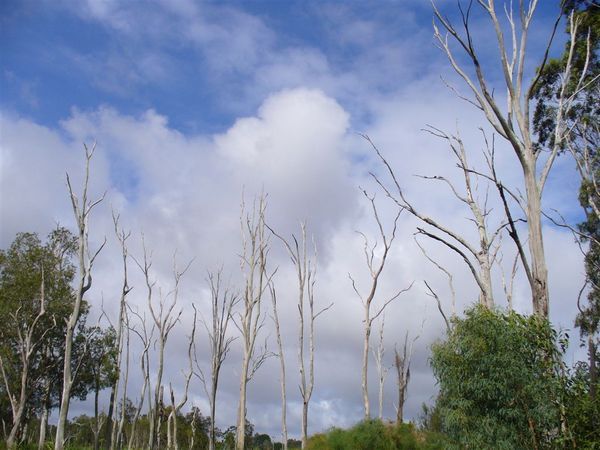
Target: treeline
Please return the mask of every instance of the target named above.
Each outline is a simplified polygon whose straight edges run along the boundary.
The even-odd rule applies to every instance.
[[[105,412],[100,412],[98,419],[101,427],[96,433],[97,418],[85,414],[78,416],[67,422],[66,431],[66,447],[72,449],[84,449],[107,448],[110,444],[110,430],[107,424],[107,416]],[[184,414],[179,413],[177,417],[179,430],[176,444],[172,443],[172,447],[194,450],[203,450],[208,448],[209,440],[210,419],[202,414],[198,408],[194,407],[188,413]],[[125,425],[123,429],[123,437],[127,448],[140,449],[146,446],[150,436],[149,432],[150,428],[149,417],[144,414],[139,417],[134,427],[133,423],[135,408],[132,402],[128,400],[125,409]],[[255,432],[252,423],[247,423],[246,430],[247,449],[258,450],[282,449],[283,445],[279,442],[273,442],[269,435]],[[39,418],[33,418],[27,422],[19,448],[25,449],[36,448],[39,440]],[[224,430],[216,429],[216,448],[220,450],[234,450],[235,444],[236,426],[231,426]],[[168,430],[161,425],[158,432],[158,447],[167,449],[169,442]],[[170,407],[166,405],[160,414],[160,422],[164,424],[170,413]],[[301,448],[301,440],[288,439],[288,449]],[[48,425],[48,434],[53,435],[56,431],[55,425]]]

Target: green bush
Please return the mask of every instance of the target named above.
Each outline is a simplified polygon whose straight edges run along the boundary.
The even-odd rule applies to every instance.
[[[309,439],[307,450],[395,450],[444,449],[443,440],[437,435],[432,441],[428,433],[417,432],[412,424],[402,424],[398,426],[377,420],[370,420],[360,422],[348,430],[333,428],[325,434],[316,434]]]
[[[465,319],[454,319],[453,326],[446,341],[433,344],[431,364],[440,387],[440,391],[436,407],[440,416],[442,431],[456,442],[456,448],[485,448],[504,449],[555,448],[561,426],[559,408],[562,384],[558,371],[562,355],[557,346],[557,335],[547,321],[535,316],[525,317],[513,312],[504,313],[477,306],[465,312]]]

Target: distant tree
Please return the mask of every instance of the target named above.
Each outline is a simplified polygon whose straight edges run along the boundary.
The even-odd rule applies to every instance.
[[[265,434],[255,434],[253,438],[253,448],[255,449],[266,450],[272,450],[273,446],[273,444],[269,435]]]

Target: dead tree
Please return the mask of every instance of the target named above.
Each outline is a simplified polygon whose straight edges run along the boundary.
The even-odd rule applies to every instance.
[[[151,317],[158,334],[158,353],[157,370],[153,403],[149,409],[150,425],[149,439],[148,446],[152,450],[158,445],[159,428],[161,420],[159,406],[162,405],[162,395],[163,389],[162,380],[164,365],[164,353],[168,338],[170,333],[180,318],[182,311],[174,311],[178,301],[179,285],[182,277],[186,272],[190,266],[191,262],[181,271],[178,269],[175,256],[173,265],[174,287],[167,294],[163,294],[162,289],[159,288],[158,305],[156,305],[153,296],[153,291],[157,281],[151,281],[150,271],[152,264],[149,258],[143,239],[143,259],[141,263],[134,258],[134,260],[144,275],[147,291],[147,301]]]
[[[63,383],[60,406],[56,429],[55,450],[63,450],[65,442],[65,430],[68,413],[73,382],[72,363],[72,355],[73,337],[81,312],[81,303],[86,292],[92,287],[92,268],[96,258],[106,243],[106,238],[93,255],[89,252],[88,237],[88,223],[90,214],[94,208],[104,199],[104,195],[95,201],[88,200],[88,188],[90,163],[96,147],[95,143],[91,150],[84,144],[86,156],[85,174],[81,199],[77,197],[72,188],[69,176],[67,173],[67,184],[76,221],[78,230],[78,284],[75,294],[75,298],[72,310],[66,325],[64,358]]]
[[[177,415],[187,402],[188,398],[189,385],[193,374],[193,350],[195,343],[196,319],[196,310],[194,306],[194,312],[192,330],[189,340],[188,351],[188,371],[184,374],[185,379],[183,395],[180,401],[176,403],[173,389],[170,382],[169,385],[171,404],[171,410],[169,414],[167,422],[168,430],[168,449],[172,449],[179,450],[177,427]]]
[[[298,356],[300,375],[300,391],[303,401],[303,405],[301,429],[301,435],[302,449],[306,448],[308,440],[308,409],[314,386],[314,324],[317,317],[330,308],[332,304],[316,312],[314,302],[314,288],[316,281],[316,247],[313,241],[313,254],[312,259],[307,250],[306,224],[302,222],[301,227],[301,242],[292,234],[293,243],[289,242],[270,228],[271,232],[282,241],[287,250],[296,272],[298,284],[298,303],[299,323],[298,346]],[[305,334],[308,330],[308,372],[307,374],[305,353],[306,343]],[[307,315],[305,311],[306,304],[309,310]],[[308,316],[308,324],[305,323]]]
[[[18,324],[22,323],[26,326],[17,326],[17,346],[16,350],[19,356],[20,368],[19,385],[12,386],[7,375],[4,360],[0,354],[0,368],[6,393],[10,404],[12,415],[12,422],[10,432],[6,440],[7,449],[16,448],[18,434],[22,427],[25,410],[28,400],[28,392],[31,363],[31,358],[44,340],[48,332],[54,328],[55,324],[47,324],[45,329],[40,329],[43,324],[43,319],[46,314],[46,305],[44,267],[40,267],[41,277],[39,299],[31,299],[39,305],[38,312],[29,323],[19,317],[22,312],[22,306],[15,311],[10,313],[8,319]]]
[[[151,400],[150,367],[149,349],[154,341],[154,336],[155,324],[148,330],[146,316],[140,314],[128,305],[129,312],[138,319],[141,329],[132,326],[128,319],[127,324],[128,332],[133,331],[138,337],[142,346],[142,350],[140,356],[140,363],[141,373],[144,380],[141,388],[139,400],[137,404],[131,426],[130,433],[127,444],[128,450],[141,446],[140,444],[134,445],[136,442],[136,426],[142,411],[147,391],[148,392],[149,416],[151,415],[152,404]]]
[[[120,438],[124,420],[124,408],[122,408],[121,415],[117,426],[115,426],[113,418],[114,412],[116,411],[119,399],[119,390],[121,382],[123,353],[126,353],[125,369],[125,378],[127,378],[129,361],[129,343],[124,341],[129,339],[125,324],[127,320],[127,309],[126,298],[132,288],[128,285],[128,274],[127,259],[128,257],[127,240],[131,234],[119,228],[119,216],[113,212],[113,221],[115,234],[120,245],[123,270],[123,283],[121,289],[119,308],[119,314],[116,329],[116,341],[118,352],[116,363],[116,376],[111,389],[108,416],[107,414],[106,441],[110,443],[110,449],[112,450],[120,445]],[[126,399],[127,380],[125,379],[123,387],[123,399]],[[126,352],[123,351],[127,345]]]
[[[252,212],[246,212],[244,202],[242,202],[241,211],[242,252],[240,260],[241,271],[244,277],[244,286],[241,301],[241,310],[237,315],[234,323],[240,332],[242,344],[242,362],[240,374],[240,392],[236,433],[236,450],[245,450],[246,415],[247,384],[269,355],[265,345],[257,354],[256,343],[257,337],[264,324],[265,317],[261,310],[263,295],[268,287],[273,275],[267,273],[267,261],[269,250],[269,240],[265,233],[265,219],[266,199],[264,194],[259,199],[254,201]]]
[[[273,310],[273,320],[275,327],[278,349],[277,356],[280,362],[280,377],[281,399],[281,408],[282,444],[284,450],[287,450],[288,446],[287,413],[286,379],[286,373],[285,360],[281,335],[279,317],[277,303],[277,297],[275,288],[272,283],[269,287],[271,295]]]
[[[396,424],[399,425],[403,423],[403,412],[405,403],[408,384],[410,380],[410,368],[413,352],[414,342],[419,338],[419,334],[409,342],[409,334],[407,330],[405,336],[402,353],[399,352],[396,345],[394,349],[395,354],[394,365],[397,373],[398,403],[396,409],[397,415],[396,420]]]
[[[494,242],[506,227],[507,222],[501,222],[493,232],[488,231],[487,223],[491,209],[487,204],[487,193],[482,206],[477,200],[477,195],[478,173],[470,167],[464,143],[459,135],[449,135],[434,127],[428,127],[428,132],[447,141],[457,161],[457,166],[462,173],[464,184],[464,189],[459,189],[446,176],[422,176],[421,178],[443,182],[447,185],[456,199],[468,207],[472,216],[469,220],[473,222],[477,230],[478,236],[478,244],[473,244],[462,234],[452,229],[420,211],[407,197],[401,187],[390,165],[367,135],[365,137],[387,169],[398,193],[392,193],[389,189],[377,175],[371,174],[387,195],[395,201],[399,208],[406,210],[425,224],[439,232],[437,234],[427,228],[417,227],[417,233],[424,235],[433,240],[441,243],[460,256],[467,265],[479,289],[479,302],[490,309],[494,304],[492,284],[492,267],[494,263],[494,257],[493,246]],[[441,268],[438,263],[433,262],[437,267]]]
[[[379,339],[377,347],[371,349],[375,360],[379,384],[378,396],[379,404],[379,411],[378,416],[379,420],[383,420],[383,407],[384,387],[385,381],[388,371],[388,367],[385,366],[384,361],[385,350],[384,343],[384,336],[385,314],[383,314],[379,331]]]
[[[363,190],[364,196],[369,200],[374,217],[377,224],[383,247],[383,252],[377,261],[375,257],[375,251],[378,245],[377,241],[371,246],[367,237],[362,232],[361,234],[364,240],[364,254],[367,266],[370,274],[371,282],[367,295],[361,294],[352,275],[348,274],[355,292],[360,299],[363,305],[363,318],[364,328],[362,370],[362,389],[364,409],[364,416],[366,420],[370,419],[370,405],[368,391],[368,364],[370,336],[373,322],[381,315],[389,304],[412,287],[412,283],[406,288],[401,289],[389,298],[372,314],[371,307],[376,295],[379,281],[388,257],[391,246],[395,238],[398,220],[403,210],[400,209],[394,219],[392,230],[388,236],[385,232],[377,210],[374,196],[370,196]]]
[[[528,87],[523,84],[526,79],[526,49],[531,24],[538,1],[518,2],[518,18],[514,18],[513,4],[505,7],[509,36],[505,36],[505,27],[498,17],[494,0],[479,0],[475,3],[489,16],[500,52],[499,64],[502,72],[507,93],[507,105],[504,109],[494,96],[494,90],[487,79],[477,51],[470,21],[473,2],[464,11],[459,2],[462,32],[455,28],[452,22],[442,14],[434,4],[434,35],[440,48],[446,55],[452,67],[466,85],[472,97],[457,94],[481,111],[490,125],[512,148],[521,168],[525,190],[524,208],[528,230],[529,259],[521,252],[522,265],[527,271],[531,289],[533,309],[537,315],[548,317],[549,300],[546,262],[543,242],[541,220],[541,202],[542,194],[552,166],[569,133],[567,118],[578,93],[597,79],[587,80],[585,68],[576,84],[571,81],[572,66],[578,23],[571,14],[571,44],[556,101],[555,118],[552,141],[548,152],[544,152],[533,136],[530,109],[534,96],[548,60],[549,50],[561,16],[556,19],[547,47],[537,71]],[[467,57],[469,70],[459,62],[451,42]],[[541,155],[548,155],[544,160]]]
[[[216,446],[216,405],[219,380],[221,368],[230,350],[231,345],[235,338],[227,336],[228,327],[232,314],[233,307],[237,304],[239,297],[228,289],[222,290],[221,284],[222,270],[215,273],[208,273],[208,279],[211,291],[211,322],[210,327],[203,318],[202,321],[208,334],[210,357],[210,381],[207,380],[197,358],[197,353],[194,346],[194,358],[196,369],[194,373],[201,381],[209,402],[211,413],[211,420],[209,430],[209,450],[215,450]]]

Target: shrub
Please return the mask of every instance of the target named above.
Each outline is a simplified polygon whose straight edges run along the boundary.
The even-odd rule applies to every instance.
[[[561,353],[557,348],[557,335],[548,322],[536,316],[526,317],[513,312],[504,313],[477,306],[465,312],[465,319],[456,319],[446,341],[437,343],[433,345],[431,363],[440,388],[437,406],[441,421],[442,430],[461,448],[485,448],[508,449],[552,448],[557,439],[560,428],[559,402],[562,379],[556,374],[560,364]]]

